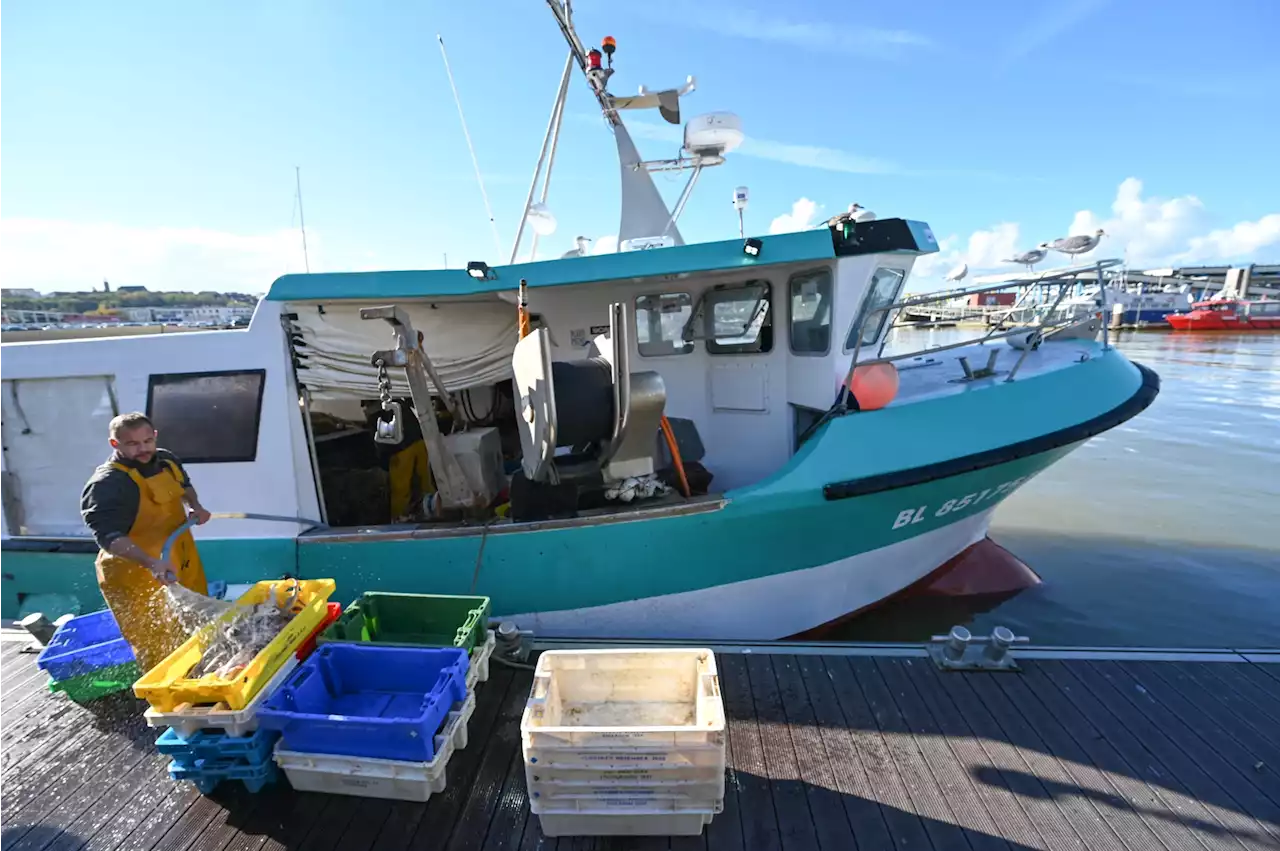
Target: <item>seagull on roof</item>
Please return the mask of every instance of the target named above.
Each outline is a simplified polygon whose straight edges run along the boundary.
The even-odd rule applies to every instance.
[[[854,223],[875,220],[875,213],[864,208],[859,203],[854,203],[849,206],[847,211],[836,215],[827,220],[826,226],[833,228],[843,227],[847,223]]]
[[[1074,257],[1085,254],[1093,250],[1100,241],[1101,237],[1105,235],[1103,229],[1098,229],[1093,236],[1083,235],[1071,236],[1053,241],[1050,246],[1052,250]]]
[[[962,263],[954,268],[946,275],[945,280],[951,282],[958,284],[967,276],[969,269],[966,263]]]
[[[1036,248],[1013,256],[1013,257],[1002,260],[1001,262],[1026,266],[1030,272],[1033,272],[1033,267],[1044,259],[1050,246],[1048,243],[1042,243]]]

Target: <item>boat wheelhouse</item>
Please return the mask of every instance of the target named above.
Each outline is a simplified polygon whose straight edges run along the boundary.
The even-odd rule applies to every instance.
[[[1241,331],[1280,330],[1280,300],[1212,299],[1193,303],[1190,312],[1170,314],[1166,320],[1176,331]]]

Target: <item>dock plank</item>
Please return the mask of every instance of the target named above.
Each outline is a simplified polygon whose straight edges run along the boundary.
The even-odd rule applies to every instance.
[[[532,678],[528,672],[497,668],[479,691],[467,746],[450,761],[448,788],[426,804],[294,792],[284,783],[252,795],[237,782],[224,783],[209,797],[167,779],[167,759],[153,752],[156,732],[141,724],[139,703],[127,694],[108,699],[96,713],[47,692],[31,655],[0,645],[6,695],[0,733],[4,748],[3,848],[10,851],[414,851],[749,851],[776,849],[941,851],[946,848],[1069,851],[1205,851],[1280,848],[1280,702],[1280,682],[1260,664],[1082,660],[1022,661],[1022,673],[980,674],[941,673],[923,658],[725,652],[717,656],[727,715],[726,805],[701,835],[693,837],[546,838],[529,810],[518,721]]]

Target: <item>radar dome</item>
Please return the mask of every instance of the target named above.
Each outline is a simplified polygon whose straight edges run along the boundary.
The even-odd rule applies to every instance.
[[[697,116],[686,123],[684,130],[684,147],[689,153],[707,155],[722,155],[739,147],[744,139],[741,120],[736,114],[725,112],[717,112]]]
[[[529,224],[539,236],[548,236],[554,233],[557,227],[557,222],[555,217],[547,206],[539,201],[530,205],[526,217]]]

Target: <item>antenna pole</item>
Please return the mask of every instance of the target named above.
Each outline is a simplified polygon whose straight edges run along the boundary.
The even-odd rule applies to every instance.
[[[744,211],[741,209],[738,210],[739,220],[739,232],[740,238],[744,238]]]
[[[304,265],[307,273],[309,274],[309,262],[305,229],[305,222],[300,181],[300,166],[295,166],[296,188],[298,202],[300,225],[304,255]]]
[[[544,180],[540,196],[540,203],[545,204],[548,196],[551,177],[558,145],[558,139],[562,124],[567,91],[568,78],[565,78],[557,99],[557,109],[553,116],[553,126]],[[536,258],[536,252],[539,238],[539,234],[535,231],[533,235],[529,257],[529,261],[533,262]]]
[[[501,250],[500,239],[476,155],[466,123],[459,97],[451,70],[442,36],[437,34],[440,49],[451,88],[473,164],[493,234],[496,249],[500,256]]]
[[[557,118],[561,115],[563,103],[567,94],[574,55],[572,50],[567,58],[558,89],[557,95],[545,134],[535,170],[517,228],[508,263],[514,263],[520,247],[529,208],[532,202],[553,135],[558,136]]]

